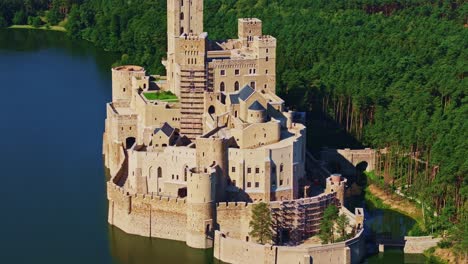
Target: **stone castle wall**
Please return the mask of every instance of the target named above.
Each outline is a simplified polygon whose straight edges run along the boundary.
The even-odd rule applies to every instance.
[[[233,238],[227,237],[224,233],[217,231],[215,235],[214,254],[215,258],[228,263],[240,263],[244,264],[255,263],[264,263],[287,264],[291,263],[306,264],[327,264],[331,263],[338,264],[356,264],[360,262],[366,254],[365,247],[365,241],[363,231],[359,232],[354,238],[343,242],[327,245],[319,245],[299,247],[276,246],[266,245],[262,245]]]
[[[131,195],[127,193],[121,188],[109,182],[107,188],[109,204],[108,222],[113,225],[121,229],[126,233],[148,237],[154,237],[182,241],[186,241],[187,219],[186,213],[187,209],[187,204],[185,199],[146,195]]]
[[[251,216],[252,204],[247,203],[243,202],[228,202],[226,203],[221,203],[217,204],[217,222],[220,231],[230,237],[246,241],[245,240],[250,235],[248,234],[250,230],[249,224]]]

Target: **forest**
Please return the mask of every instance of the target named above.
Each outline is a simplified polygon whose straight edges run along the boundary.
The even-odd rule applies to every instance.
[[[328,120],[324,127],[308,126],[310,148],[317,149],[323,146],[342,147],[347,145],[338,141],[334,134],[345,134],[360,145],[381,149],[377,174],[382,177],[389,188],[401,188],[406,194],[426,203],[429,213],[427,225],[437,230],[450,229],[453,223],[459,223],[466,232],[468,205],[468,180],[465,176],[468,171],[467,149],[468,127],[467,84],[468,38],[468,4],[461,0],[268,0],[205,0],[205,29],[213,41],[236,37],[237,17],[258,17],[264,21],[264,33],[278,38],[277,91],[291,108],[308,112],[310,125],[317,120]],[[142,64],[153,74],[164,74],[164,69],[160,62],[166,51],[166,0],[125,1],[121,0],[87,0],[73,6],[68,14],[67,33],[73,38],[83,38],[109,50],[123,53],[119,64]],[[0,26],[10,25],[19,6],[4,4],[17,1],[9,0],[0,2]]]

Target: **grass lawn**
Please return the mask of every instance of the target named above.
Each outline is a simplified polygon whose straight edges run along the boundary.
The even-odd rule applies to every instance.
[[[50,27],[44,26],[46,25],[37,28],[30,25],[13,25],[8,28],[17,29],[31,29],[46,30],[55,31],[66,32],[66,30],[64,27],[60,26],[48,26]]]
[[[148,100],[157,100],[171,102],[178,102],[178,97],[172,93],[170,92],[159,92],[155,93],[144,93],[145,98]]]

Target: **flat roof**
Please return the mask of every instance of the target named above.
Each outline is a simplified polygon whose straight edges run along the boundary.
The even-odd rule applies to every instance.
[[[113,68],[113,70],[118,71],[124,71],[133,72],[133,71],[137,72],[141,71],[145,71],[145,69],[143,67],[135,65],[122,65],[124,66],[120,66]]]

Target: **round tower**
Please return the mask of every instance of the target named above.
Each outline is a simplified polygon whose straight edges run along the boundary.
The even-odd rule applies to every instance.
[[[250,123],[264,123],[266,119],[266,112],[263,108],[263,110],[253,110],[249,109],[247,112],[248,116],[247,117],[247,122]]]
[[[344,205],[344,200],[345,188],[347,181],[347,179],[341,176],[343,175],[339,174],[332,174],[331,176],[326,179],[326,188],[325,193],[336,193],[336,196],[338,200],[339,200],[341,205]]]
[[[132,78],[134,77],[138,78],[142,78],[146,75],[146,71],[143,67],[130,65],[125,65],[127,66],[122,66],[116,67],[112,69],[112,102],[125,101],[125,100],[129,101],[131,100],[132,92]]]
[[[264,123],[266,120],[267,116],[265,107],[263,107],[263,105],[257,101],[254,101],[249,107],[247,111],[247,122],[250,123]]]
[[[221,138],[209,137],[211,138],[196,138],[196,159],[197,167],[199,168],[216,169],[216,194],[215,201],[225,201],[225,196],[227,184],[228,170],[228,164],[227,143],[225,139]]]
[[[216,173],[215,169],[210,169],[205,172],[205,169],[191,169],[187,184],[187,221],[186,244],[190,247],[203,249],[210,248],[213,246],[215,207],[215,195]]]

